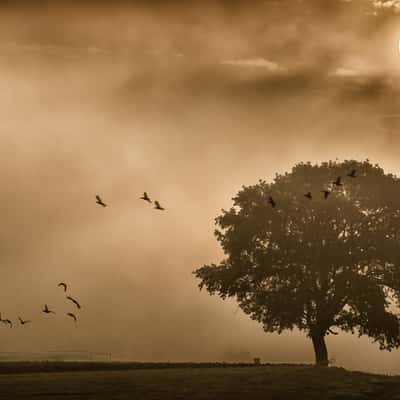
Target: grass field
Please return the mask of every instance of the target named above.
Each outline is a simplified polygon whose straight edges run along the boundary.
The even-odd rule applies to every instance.
[[[388,377],[348,371],[338,368],[317,368],[309,366],[293,366],[283,365],[254,367],[246,366],[230,366],[208,367],[204,364],[200,367],[190,364],[184,367],[177,365],[160,368],[152,364],[142,367],[132,365],[133,369],[120,370],[121,364],[114,363],[104,364],[108,370],[97,371],[91,370],[84,370],[83,363],[73,363],[82,370],[51,372],[42,372],[44,363],[37,363],[37,372],[32,372],[35,365],[31,362],[29,373],[20,368],[20,373],[12,373],[3,367],[0,377],[0,399],[137,399],[141,400],[170,399],[244,399],[293,400],[356,399],[393,400],[400,399],[400,377]],[[26,362],[24,370],[28,370]]]

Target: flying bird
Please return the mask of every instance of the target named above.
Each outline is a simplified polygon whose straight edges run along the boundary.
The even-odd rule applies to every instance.
[[[158,210],[165,210],[165,208],[163,208],[157,200],[155,201],[154,202],[155,206],[154,208]]]
[[[338,186],[343,186],[342,182],[341,181],[341,180],[342,179],[340,175],[339,177],[336,177],[338,178],[334,181],[333,182],[334,185],[340,187]]]
[[[357,177],[356,173],[357,171],[358,170],[354,169],[348,174],[346,175],[351,178],[355,178]]]
[[[63,282],[62,282],[58,284],[58,287],[63,287],[65,293],[67,290],[67,284]]]
[[[77,317],[72,313],[70,312],[66,314],[68,316],[74,319],[74,322],[77,322]]]
[[[2,322],[5,324],[9,324],[11,329],[13,326],[13,324],[11,320],[7,319],[3,319]]]
[[[320,192],[324,194],[324,199],[326,200],[329,196],[331,193],[329,190],[323,190]]]
[[[304,194],[304,197],[308,198],[310,201],[312,199],[312,195],[311,192],[307,192],[309,193]]]
[[[152,203],[151,199],[150,198],[147,193],[148,192],[144,192],[143,196],[139,198],[150,203]]]
[[[276,203],[272,197],[273,196],[269,196],[268,201],[268,203],[273,207],[271,208],[275,208],[276,207]]]
[[[96,203],[102,206],[103,207],[107,207],[107,206],[102,200],[99,195],[96,195]]]
[[[45,304],[44,309],[43,308],[42,312],[48,314],[52,313],[55,314],[55,312],[50,310],[51,309],[49,309],[47,304]]]
[[[76,300],[70,296],[67,296],[66,298],[71,301],[76,305],[78,309],[81,309],[81,305],[79,304],[77,300]]]
[[[20,317],[18,317],[19,321],[20,321],[21,325],[25,325],[25,324],[33,322],[30,320],[24,320]]]

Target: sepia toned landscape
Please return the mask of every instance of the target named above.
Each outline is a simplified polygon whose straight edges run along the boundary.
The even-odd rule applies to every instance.
[[[399,320],[400,270],[400,169],[399,165],[400,125],[400,2],[395,0],[287,0],[99,1],[18,1],[0,3],[0,179],[1,185],[0,398],[112,398],[175,399],[267,398],[349,399],[396,399],[400,390],[400,329]]]

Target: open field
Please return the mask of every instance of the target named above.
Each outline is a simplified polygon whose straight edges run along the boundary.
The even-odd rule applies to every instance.
[[[172,364],[167,368],[156,368],[157,364],[149,364],[144,368],[132,365],[133,369],[115,370],[123,365],[114,363],[104,364],[109,370],[82,370],[58,372],[40,372],[45,364],[39,362],[37,372],[33,372],[33,365],[30,373],[7,373],[0,374],[0,399],[141,399],[145,400],[168,399],[265,399],[272,400],[305,399],[309,400],[340,399],[368,399],[391,400],[400,399],[400,377],[388,377],[348,371],[338,368],[317,368],[309,366],[293,366],[283,365],[254,367],[242,366],[208,367],[204,364],[200,367],[191,364],[184,367]],[[76,368],[82,368],[82,364],[74,363]]]
[[[7,361],[5,362],[0,362],[0,375],[5,374],[27,374],[32,373],[55,372],[104,371],[145,370],[150,369],[184,369],[193,368],[197,369],[212,368],[235,368],[254,367],[254,364],[244,363],[203,362],[202,363],[186,362],[175,363],[169,362],[156,362],[114,361],[110,362],[92,361]],[[266,366],[270,364],[262,364]]]

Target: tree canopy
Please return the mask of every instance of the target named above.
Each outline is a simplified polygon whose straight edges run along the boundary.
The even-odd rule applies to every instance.
[[[214,232],[226,256],[219,264],[206,265],[193,272],[200,280],[199,287],[207,289],[210,294],[217,294],[224,299],[231,297],[236,298],[242,310],[253,319],[261,323],[266,332],[279,332],[298,328],[312,338],[317,364],[328,365],[328,357],[324,337],[336,328],[368,336],[379,343],[381,349],[391,350],[400,346],[400,335],[397,311],[400,295],[400,180],[392,174],[386,174],[382,168],[367,161],[361,162],[351,160],[343,162],[325,162],[321,164],[301,163],[296,165],[290,173],[278,174],[271,184],[261,180],[257,185],[243,187],[233,199],[233,207],[215,219],[218,229]]]

